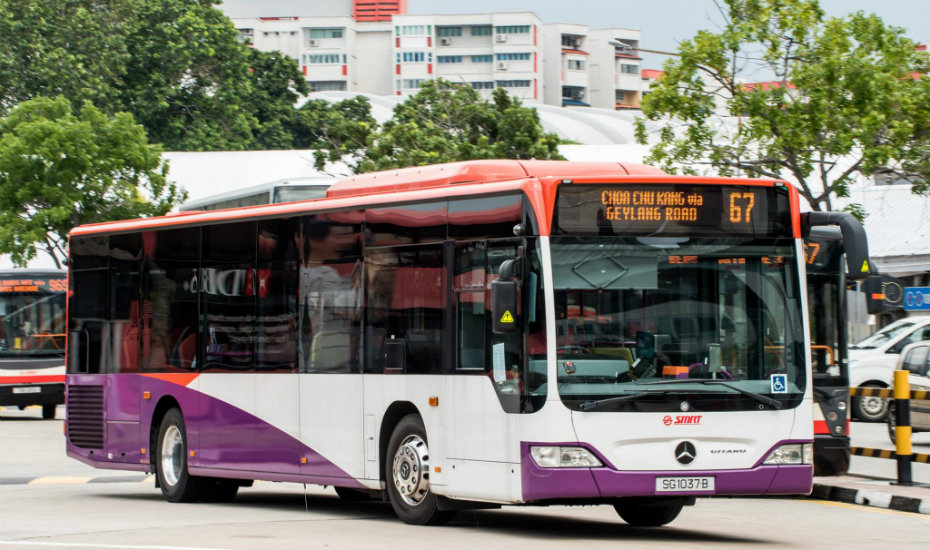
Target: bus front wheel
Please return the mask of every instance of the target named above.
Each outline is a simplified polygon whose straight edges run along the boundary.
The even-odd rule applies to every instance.
[[[189,502],[199,500],[203,489],[201,479],[190,475],[188,471],[186,429],[182,413],[174,407],[166,413],[161,422],[156,441],[156,451],[155,456],[157,481],[165,498],[170,502]]]
[[[624,521],[631,526],[636,527],[657,527],[665,525],[674,520],[680,513],[683,507],[683,503],[654,504],[643,502],[638,502],[634,499],[629,502],[625,502],[614,505],[615,510]]]
[[[429,480],[430,476],[429,453],[425,430],[422,421],[418,415],[412,414],[402,418],[395,428],[389,441],[385,463],[385,470],[387,490],[390,502],[397,516],[406,523],[420,525],[438,525],[446,522],[454,516],[455,510],[439,510],[436,496],[430,490]]]

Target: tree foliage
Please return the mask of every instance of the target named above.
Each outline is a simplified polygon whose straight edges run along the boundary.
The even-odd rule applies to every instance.
[[[827,18],[815,0],[724,0],[726,20],[719,33],[703,31],[681,44],[676,57],[665,62],[664,73],[642,102],[645,119],[636,124],[638,141],[648,143],[647,121],[671,121],[662,127],[648,160],[670,171],[696,172],[703,165],[724,175],[741,174],[760,177],[790,177],[800,184],[802,194],[814,210],[832,210],[833,197],[848,197],[848,185],[856,173],[868,176],[884,173],[910,181],[915,192],[927,192],[930,179],[930,63],[926,52],[918,51],[914,42],[904,37],[902,29],[886,26],[878,17],[860,12],[840,18]],[[748,86],[745,81],[760,80],[759,75],[768,75],[769,86]]]
[[[553,134],[545,133],[535,109],[525,107],[501,88],[495,90],[491,101],[484,100],[471,86],[455,84],[439,79],[424,82],[418,92],[396,106],[392,117],[379,128],[372,125],[370,120],[360,127],[347,122],[329,127],[343,130],[330,133],[329,143],[340,145],[327,147],[326,161],[345,160],[348,154],[350,167],[357,173],[404,167],[466,160],[500,158],[523,159],[562,159],[557,150],[558,138]],[[357,118],[357,114],[349,111],[347,115]]]
[[[68,99],[38,98],[23,102],[0,121],[0,253],[10,254],[15,265],[25,265],[41,249],[48,253],[59,266],[66,255],[67,235],[73,227],[82,224],[164,214],[185,198],[185,194],[166,181],[167,166],[161,161],[161,148],[149,144],[144,129],[126,112],[109,117],[88,101],[79,109],[74,109]]]
[[[188,151],[293,148],[295,127],[300,122],[293,106],[298,94],[308,91],[295,61],[277,53],[258,52],[239,41],[235,26],[216,6],[217,0],[69,0],[65,2],[35,2],[31,0],[0,0],[0,113],[22,101],[37,97],[63,95],[78,109],[88,99],[105,113],[129,112],[146,128],[150,139],[168,150]]]

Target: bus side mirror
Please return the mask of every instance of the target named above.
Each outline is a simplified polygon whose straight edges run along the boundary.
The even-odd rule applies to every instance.
[[[517,301],[518,293],[517,281],[513,279],[514,265],[517,260],[506,260],[501,265],[498,278],[491,282],[491,298],[492,332],[500,334],[516,333],[518,329],[517,316]]]
[[[862,280],[878,272],[873,267],[869,259],[868,244],[866,234],[862,225],[855,217],[847,213],[839,212],[809,212],[802,215],[802,222],[805,227],[805,233],[809,232],[809,228],[816,226],[837,225],[841,230],[847,265],[847,277],[852,280]]]

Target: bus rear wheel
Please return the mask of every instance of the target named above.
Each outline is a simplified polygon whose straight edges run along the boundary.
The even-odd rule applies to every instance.
[[[156,475],[158,483],[164,497],[170,502],[190,502],[198,500],[203,496],[204,488],[203,480],[189,474],[187,463],[188,447],[186,437],[186,429],[182,413],[177,408],[172,408],[166,413],[161,422],[156,441]]]
[[[430,490],[429,479],[430,475],[429,454],[425,430],[422,421],[418,415],[412,414],[402,418],[395,428],[389,441],[385,463],[385,471],[387,490],[390,502],[397,516],[406,523],[420,525],[436,525],[446,523],[455,515],[455,510],[439,510],[436,496]]]
[[[647,502],[637,502],[634,498],[628,502],[624,502],[614,505],[615,510],[624,521],[631,526],[636,527],[657,527],[665,525],[677,518],[683,507],[683,503],[654,504]]]

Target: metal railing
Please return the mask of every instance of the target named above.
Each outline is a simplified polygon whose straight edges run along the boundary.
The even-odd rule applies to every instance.
[[[903,485],[913,485],[911,462],[930,463],[930,454],[912,453],[912,428],[910,418],[910,399],[930,399],[930,391],[911,391],[908,378],[909,372],[904,370],[894,371],[893,388],[850,388],[850,396],[857,397],[870,397],[891,398],[895,400],[894,420],[895,450],[854,447],[850,448],[852,454],[859,456],[894,459],[897,461],[897,483]]]

